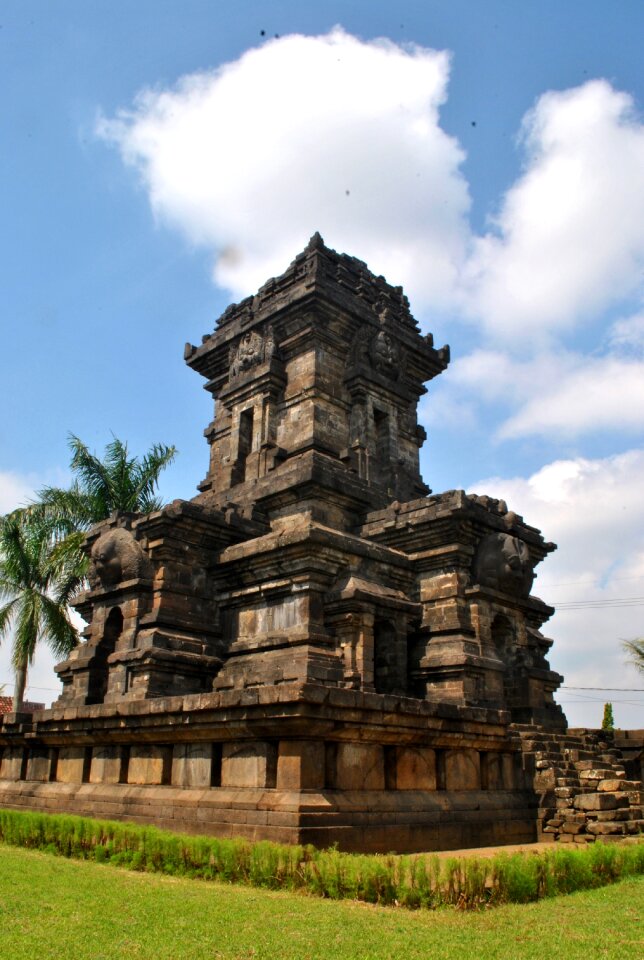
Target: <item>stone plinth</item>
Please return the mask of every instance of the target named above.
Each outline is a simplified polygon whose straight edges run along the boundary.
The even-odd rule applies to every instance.
[[[46,710],[31,720],[26,766],[21,746],[5,747],[0,792],[3,806],[129,818],[190,832],[205,832],[327,845],[335,843],[346,850],[423,850],[531,840],[535,835],[535,797],[524,785],[481,784],[480,766],[498,764],[498,757],[520,758],[519,744],[508,737],[504,716],[499,711],[458,707],[405,698],[298,683],[278,687],[133,702],[126,712],[115,714],[110,704]],[[26,729],[3,725],[3,740],[22,742]],[[64,745],[68,738],[103,741],[92,747]],[[49,776],[41,758],[57,756],[53,780]],[[37,779],[19,775],[37,767],[43,774]]]

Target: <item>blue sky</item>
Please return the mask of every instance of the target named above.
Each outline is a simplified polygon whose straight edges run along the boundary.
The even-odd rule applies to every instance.
[[[0,85],[3,311],[0,367],[4,416],[0,429],[0,510],[11,509],[45,482],[66,482],[68,431],[100,451],[114,432],[140,453],[156,440],[176,444],[181,455],[163,479],[163,497],[191,497],[207,466],[207,448],[201,432],[212,416],[208,397],[182,359],[184,341],[198,342],[227,305],[284,268],[317,228],[329,245],[359,257],[406,289],[421,327],[451,345],[453,362],[422,404],[429,437],[423,452],[423,475],[435,491],[459,486],[502,497],[561,547],[540,569],[535,592],[562,609],[545,629],[555,640],[551,659],[570,687],[644,687],[644,679],[625,665],[619,639],[641,635],[644,588],[644,506],[640,503],[644,462],[644,146],[641,54],[644,8],[639,0],[609,2],[328,2],[309,6],[293,2],[44,2],[5,0],[0,9]],[[567,690],[559,695],[572,724],[598,724],[604,700],[613,699],[618,724],[644,727],[644,693]],[[51,664],[45,653],[31,673],[32,698],[56,696]],[[6,650],[0,652],[0,682],[11,680]]]

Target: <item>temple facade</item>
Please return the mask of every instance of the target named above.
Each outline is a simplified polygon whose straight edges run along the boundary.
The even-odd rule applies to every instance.
[[[427,436],[417,417],[418,400],[449,364],[449,351],[421,333],[402,290],[371,274],[363,262],[328,249],[317,233],[284,274],[226,311],[200,345],[186,344],[185,359],[214,399],[214,418],[204,432],[210,449],[208,470],[193,500],[175,501],[151,516],[116,515],[91,530],[85,545],[91,560],[88,588],[76,605],[88,625],[78,649],[57,668],[64,690],[52,708],[28,717],[8,716],[1,727],[0,804],[131,818],[184,830],[398,852],[526,841],[541,836],[557,815],[536,784],[542,741],[579,754],[588,743],[564,746],[567,721],[552,696],[562,680],[546,661],[551,642],[540,631],[554,610],[532,593],[535,569],[555,547],[501,500],[454,490],[433,495],[420,476],[419,451]]]

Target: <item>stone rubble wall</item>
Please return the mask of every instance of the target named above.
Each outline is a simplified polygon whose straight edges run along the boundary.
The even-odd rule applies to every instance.
[[[590,843],[599,837],[603,840],[616,840],[625,836],[636,835],[644,831],[642,807],[644,800],[641,781],[627,780],[620,751],[614,747],[613,735],[603,731],[581,731],[559,734],[524,725],[516,725],[515,730],[520,738],[526,772],[532,775],[534,787],[539,799],[538,818],[538,838],[543,841]]]

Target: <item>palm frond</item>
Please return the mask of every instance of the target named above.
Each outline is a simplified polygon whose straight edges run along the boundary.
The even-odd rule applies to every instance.
[[[162,444],[155,444],[142,460],[136,464],[133,474],[134,488],[134,496],[137,504],[136,509],[143,513],[149,513],[161,508],[161,500],[154,495],[158,484],[160,472],[174,460],[176,453],[176,447]]]
[[[28,508],[34,518],[49,526],[51,534],[54,539],[60,539],[79,529],[86,529],[96,521],[93,506],[93,498],[88,497],[75,482],[68,490],[54,487],[46,487],[39,491],[38,500]]]
[[[0,568],[0,600],[10,600],[14,598],[16,591],[15,582],[5,579]]]
[[[71,466],[76,478],[68,490],[46,486],[40,491],[38,500],[0,519],[0,602],[0,638],[13,627],[12,661],[17,671],[24,671],[32,661],[38,642],[44,639],[57,655],[66,656],[79,639],[68,615],[68,606],[84,586],[89,563],[85,545],[85,531],[94,524],[108,518],[113,511],[150,512],[160,508],[161,502],[155,493],[161,471],[175,459],[175,446],[155,444],[142,459],[130,455],[126,444],[114,437],[107,446],[102,461],[76,435],[70,434]]]
[[[15,611],[18,601],[15,597],[2,607],[0,609],[0,638],[2,638],[9,628],[15,613]]]
[[[20,598],[15,623],[15,629],[12,656],[12,663],[15,668],[20,668],[26,664],[32,663],[35,650],[41,634],[42,624],[42,615],[41,598],[39,594],[32,590],[26,590]]]
[[[644,673],[644,639],[635,639],[623,641],[622,645],[624,649],[629,655],[630,662],[639,670]]]
[[[75,435],[70,434],[68,444],[72,452],[71,468],[75,471],[79,478],[79,487],[92,497],[97,505],[102,504],[108,511],[104,516],[109,516],[109,505],[111,500],[111,482],[110,471],[98,457],[90,452],[88,447]]]
[[[33,565],[34,557],[39,551],[36,528],[30,530],[21,510],[13,513],[5,517],[0,528],[0,575],[5,582],[17,584],[32,583],[34,574]]]
[[[40,597],[45,640],[56,656],[66,657],[78,643],[78,633],[67,617],[64,607],[47,597]]]
[[[81,590],[86,587],[89,559],[81,549],[85,539],[82,531],[71,535],[54,547],[49,558],[52,570],[51,587],[50,591],[51,595],[59,605],[68,606]]]

